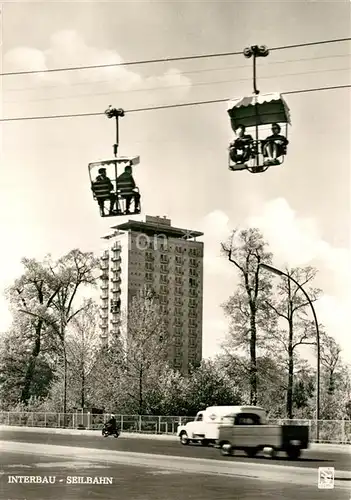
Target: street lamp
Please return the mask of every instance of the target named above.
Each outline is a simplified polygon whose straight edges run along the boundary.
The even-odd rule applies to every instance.
[[[316,333],[317,355],[317,378],[316,411],[316,437],[317,443],[319,440],[319,431],[320,409],[320,338],[319,327],[317,318],[315,310],[312,302],[309,296],[303,287],[290,275],[282,271],[264,263],[260,263],[259,266],[279,276],[283,276],[290,280],[294,282],[298,288],[302,291],[306,298],[311,308],[313,314],[315,325]]]

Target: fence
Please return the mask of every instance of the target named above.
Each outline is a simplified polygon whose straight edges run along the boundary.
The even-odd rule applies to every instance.
[[[66,414],[60,413],[28,412],[0,412],[0,425],[31,427],[60,428],[98,430],[102,429],[103,425],[109,418],[111,414],[70,413]],[[116,415],[117,422],[122,432],[176,435],[178,425],[182,425],[194,419],[194,417],[174,416]],[[351,444],[351,420],[320,420],[318,425],[319,431],[319,442]],[[304,420],[270,419],[269,424],[288,425],[308,425],[310,430],[310,441],[316,441],[316,421],[312,420]]]

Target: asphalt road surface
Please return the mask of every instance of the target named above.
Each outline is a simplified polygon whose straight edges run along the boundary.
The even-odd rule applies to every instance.
[[[219,449],[212,447],[203,447],[199,445],[182,446],[177,440],[173,441],[158,439],[126,438],[122,435],[117,439],[111,437],[103,438],[99,435],[79,435],[54,434],[35,432],[29,432],[17,430],[4,430],[0,428],[0,440],[5,440],[56,445],[63,445],[91,448],[97,448],[101,450],[112,450],[129,452],[162,454],[181,457],[204,458],[219,460],[225,459],[221,455]],[[289,466],[309,467],[316,470],[320,467],[333,467],[338,470],[345,471],[351,471],[351,456],[344,452],[320,450],[303,450],[301,458],[297,461],[288,460],[285,454],[281,454],[274,460],[266,458],[261,454],[251,460],[244,453],[238,451],[234,457],[226,457],[225,460],[232,461],[258,462]]]
[[[285,460],[249,459],[245,456],[223,458],[218,449],[204,448],[198,446],[186,447],[176,442],[146,439],[108,438],[104,439],[97,436],[74,436],[0,431],[0,500],[87,500],[92,499],[113,500],[256,500],[260,499],[305,500],[350,500],[351,474],[345,471],[349,470],[350,457],[346,454],[331,452],[318,453],[307,450],[305,458],[295,462]],[[335,466],[335,489],[319,490],[317,484],[318,466]],[[78,481],[92,482],[96,477],[113,484],[72,484],[72,477],[82,477]],[[36,482],[18,483],[25,480],[15,476],[28,477],[27,481],[37,481],[37,477],[55,479],[53,484],[41,484]]]

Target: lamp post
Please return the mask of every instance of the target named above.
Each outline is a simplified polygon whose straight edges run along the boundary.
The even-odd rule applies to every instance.
[[[264,263],[260,263],[259,266],[279,276],[283,276],[290,280],[294,282],[298,288],[302,291],[306,298],[311,308],[314,319],[316,332],[317,356],[317,372],[316,405],[316,437],[317,443],[319,440],[319,431],[320,409],[320,338],[319,327],[315,309],[311,300],[309,296],[303,287],[290,275],[282,271]]]

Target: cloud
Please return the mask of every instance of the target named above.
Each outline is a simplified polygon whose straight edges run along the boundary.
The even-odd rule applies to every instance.
[[[72,96],[72,85],[75,85],[75,93],[81,95],[91,95],[91,85],[102,85],[101,90],[115,92],[149,90],[153,88],[170,90],[181,97],[186,94],[191,86],[191,80],[175,68],[168,68],[163,74],[143,77],[138,73],[125,66],[110,66],[78,71],[56,72],[41,73],[29,75],[24,79],[23,75],[19,80],[11,78],[11,85],[24,90],[39,90],[38,83],[47,88],[57,89],[60,85],[60,91],[67,90]],[[115,51],[87,45],[83,38],[75,30],[62,30],[51,35],[49,47],[43,51],[29,47],[16,47],[5,54],[3,61],[6,72],[17,71],[44,71],[50,69],[72,67],[102,65],[116,65],[124,62],[121,56]],[[98,94],[98,88],[94,86],[94,95]],[[28,87],[28,83],[32,83],[32,87]],[[15,98],[20,97],[17,92]]]
[[[258,227],[262,232],[274,256],[274,264],[278,267],[289,267],[314,265],[319,271],[315,281],[315,286],[321,286],[323,295],[315,306],[318,319],[325,326],[327,333],[333,336],[343,346],[345,359],[351,353],[349,337],[349,314],[351,303],[350,281],[351,277],[350,250],[346,248],[337,248],[323,239],[317,221],[312,218],[301,217],[293,210],[285,199],[279,198],[255,206],[255,214],[247,218],[242,227]],[[205,218],[201,226],[204,233],[205,252],[204,265],[205,274],[204,279],[205,291],[204,306],[204,355],[218,350],[219,340],[223,340],[227,327],[226,319],[217,304],[223,301],[234,291],[237,275],[225,258],[220,256],[220,242],[225,241],[236,225],[232,224],[227,214],[219,210],[211,211]],[[214,302],[215,293],[215,289],[217,296]]]
[[[323,239],[316,220],[312,218],[301,217],[293,210],[285,199],[279,198],[268,202],[261,207],[258,215],[251,216],[246,224],[260,228],[274,255],[274,262],[277,267],[286,266],[290,267],[312,265],[316,267],[319,272],[315,282],[322,282],[323,295],[316,305],[316,310],[319,321],[325,325],[328,333],[336,338],[342,345],[346,352],[350,352],[349,329],[349,312],[351,304],[351,293],[350,289],[351,269],[350,249],[335,247]]]
[[[26,47],[17,47],[7,52],[4,57],[4,64],[6,72],[28,71],[42,71],[47,70],[45,56],[44,52],[34,48]]]
[[[315,306],[317,317],[322,319],[321,321],[325,327],[327,333],[332,335],[344,348],[351,361],[351,344],[349,338],[349,313],[351,305],[351,295],[342,298],[324,294],[317,302]]]
[[[205,333],[203,341],[203,358],[210,358],[214,356],[220,352],[223,341],[228,330],[228,325],[226,319],[222,318],[212,318],[214,319],[207,318],[204,325],[204,329]]]
[[[221,248],[220,243],[225,242],[230,234],[230,221],[228,216],[221,210],[214,210],[205,216],[201,225],[203,229],[204,235],[203,239],[205,251],[204,256],[204,268],[206,273],[215,274],[222,274],[227,275],[230,266],[225,258],[221,253]]]
[[[338,282],[339,286],[347,285],[351,278],[351,272],[350,249],[334,247],[322,238],[317,222],[314,218],[299,217],[284,198],[280,198],[267,202],[260,210],[260,215],[253,216],[248,219],[248,225],[259,227],[268,241],[276,259],[280,265],[299,266],[307,265],[314,261],[333,273]]]

